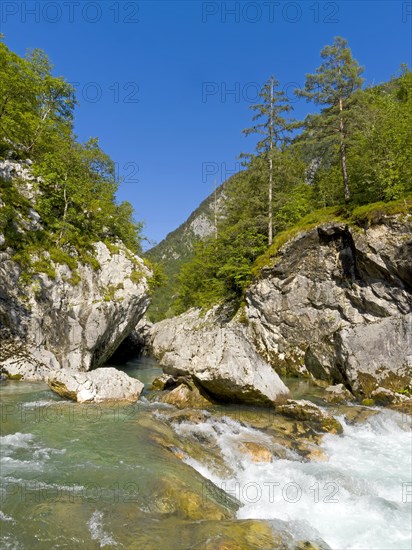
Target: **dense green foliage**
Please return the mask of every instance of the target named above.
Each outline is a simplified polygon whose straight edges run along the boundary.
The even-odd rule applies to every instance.
[[[115,175],[114,162],[100,149],[97,137],[84,144],[78,142],[73,132],[73,119],[76,102],[73,87],[62,78],[52,75],[52,67],[46,55],[40,50],[34,50],[24,58],[17,56],[0,40],[0,159],[20,161],[30,158],[32,174],[37,177],[28,196],[26,183],[14,180],[7,182],[0,180],[0,197],[4,204],[0,212],[0,232],[5,235],[6,243],[16,251],[15,259],[24,264],[30,264],[32,254],[47,250],[52,258],[59,262],[74,266],[77,258],[88,261],[97,267],[93,259],[93,242],[100,240],[114,242],[119,239],[134,252],[140,251],[140,235],[141,225],[133,222],[133,210],[129,203],[116,204],[116,193],[118,185]],[[20,231],[27,221],[31,207],[40,215],[41,227],[34,231]]]
[[[224,214],[220,219],[217,238],[213,235],[195,244],[194,255],[181,266],[172,289],[175,299],[172,306],[168,305],[167,315],[179,313],[192,306],[205,308],[230,300],[241,302],[246,287],[263,266],[268,264],[281,245],[299,231],[333,219],[344,220],[348,223],[364,225],[383,212],[391,213],[411,210],[412,169],[409,157],[412,146],[412,73],[405,68],[388,83],[360,90],[361,68],[352,58],[345,41],[336,38],[333,46],[325,48],[322,53],[324,62],[315,75],[307,75],[307,86],[301,93],[321,105],[321,111],[307,117],[305,121],[294,125],[302,129],[287,146],[273,148],[273,188],[272,211],[274,235],[273,246],[268,245],[268,171],[267,152],[252,157],[246,169],[235,176],[225,190],[226,197]],[[342,182],[342,168],[341,147],[342,139],[344,143],[347,175],[350,186],[350,197]],[[343,56],[344,70],[343,81],[334,81],[329,69],[335,74],[339,56]],[[343,112],[339,108],[339,96],[343,97]],[[340,132],[340,117],[343,117],[344,133]],[[157,311],[157,320],[163,312]],[[313,95],[316,89],[320,95]]]

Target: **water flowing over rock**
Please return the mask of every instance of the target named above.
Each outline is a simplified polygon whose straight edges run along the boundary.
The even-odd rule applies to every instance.
[[[278,405],[275,411],[287,417],[301,421],[304,421],[314,425],[318,430],[338,434],[342,433],[343,430],[341,424],[331,415],[323,410],[312,402],[305,400],[295,400],[289,399],[283,404]]]
[[[151,330],[152,348],[154,354],[159,360],[165,373],[175,376],[191,376],[196,383],[217,400],[258,404],[273,404],[277,399],[288,396],[288,389],[273,370],[256,352],[251,343],[246,339],[244,326],[234,322],[225,323],[218,320],[217,309],[212,309],[203,318],[198,310],[191,310],[178,317],[162,321],[154,325]]]
[[[97,403],[105,401],[136,401],[139,397],[145,385],[137,379],[129,377],[127,374],[114,368],[99,368],[87,373],[83,372],[77,372],[66,369],[62,369],[53,373],[46,381],[51,389],[62,397],[67,398],[80,403]]]
[[[248,289],[246,313],[249,321],[249,335],[259,352],[280,372],[314,377],[336,383],[342,383],[356,394],[369,396],[379,385],[399,392],[412,384],[412,222],[410,217],[389,217],[363,231],[354,231],[339,223],[331,223],[301,234],[287,243],[280,251],[273,265],[264,269],[260,279]]]

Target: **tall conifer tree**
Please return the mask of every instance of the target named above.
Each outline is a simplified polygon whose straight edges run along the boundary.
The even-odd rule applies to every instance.
[[[261,103],[253,105],[250,108],[257,113],[253,116],[252,121],[259,121],[255,125],[242,131],[246,136],[252,134],[256,133],[262,136],[261,140],[256,144],[256,151],[266,157],[268,162],[268,244],[271,245],[273,240],[273,172],[274,174],[273,165],[276,157],[276,153],[287,139],[287,135],[290,130],[288,121],[281,114],[293,110],[283,90],[278,89],[279,83],[272,75],[264,85],[260,92]]]
[[[315,140],[326,145],[336,145],[339,149],[345,200],[349,201],[351,197],[347,166],[347,144],[351,125],[356,114],[354,107],[354,93],[361,88],[363,81],[361,76],[363,69],[353,57],[345,39],[336,36],[333,45],[324,47],[320,54],[323,61],[314,74],[307,74],[304,88],[296,90],[297,95],[304,97],[318,105],[324,106],[321,117],[314,115],[309,115],[306,120],[306,125]]]

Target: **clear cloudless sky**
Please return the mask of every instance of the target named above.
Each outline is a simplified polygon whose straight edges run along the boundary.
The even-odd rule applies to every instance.
[[[28,49],[41,48],[48,54],[54,66],[54,73],[75,84],[79,104],[76,110],[75,131],[81,141],[98,135],[102,147],[117,163],[119,176],[123,178],[118,195],[118,200],[128,200],[135,206],[136,218],[145,222],[144,234],[154,243],[181,224],[213,189],[215,179],[218,185],[239,167],[238,154],[253,151],[255,140],[242,135],[241,130],[250,125],[252,112],[247,108],[255,102],[258,89],[273,72],[294,103],[296,118],[303,118],[311,108],[303,99],[295,100],[292,89],[304,85],[305,73],[312,72],[320,65],[319,51],[337,35],[347,38],[355,58],[365,67],[366,84],[383,82],[398,72],[401,63],[411,64],[412,2],[402,1],[252,1],[115,1],[2,1],[0,5],[0,29],[9,48],[21,55]]]

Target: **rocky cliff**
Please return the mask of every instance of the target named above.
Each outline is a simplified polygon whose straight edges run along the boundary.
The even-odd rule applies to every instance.
[[[259,352],[280,373],[291,373],[343,384],[358,396],[369,396],[379,385],[398,392],[412,386],[412,216],[388,217],[363,230],[355,229],[336,223],[325,225],[299,235],[284,246],[271,265],[263,269],[261,276],[248,290],[245,312],[249,325],[249,336]]]
[[[231,321],[218,314],[219,308],[212,309],[203,316],[196,309],[156,324],[144,333],[167,374],[189,376],[204,389],[220,400],[266,403],[286,394],[286,389],[278,378],[271,375],[268,363],[278,374],[311,377],[329,383],[342,384],[341,392],[346,391],[347,397],[369,398],[386,391],[401,392],[412,388],[412,216],[387,217],[365,229],[330,223],[299,234],[284,245],[247,291],[246,304]]]
[[[148,307],[148,279],[151,274],[142,260],[125,247],[120,241],[113,245],[98,242],[94,244],[93,263],[85,262],[73,252],[76,268],[70,267],[51,258],[49,252],[38,251],[30,256],[31,265],[41,267],[30,272],[15,259],[13,247],[0,234],[0,365],[11,374],[21,374],[24,378],[39,379],[47,377],[49,370],[64,368],[86,371],[102,365],[113,353],[135,326]],[[17,235],[38,230],[42,221],[33,207],[26,216],[18,216],[15,229]],[[24,180],[22,187],[29,198],[32,178],[29,173],[24,175],[21,165],[7,161],[0,174],[4,180],[19,175]],[[6,205],[0,201],[0,213]]]

